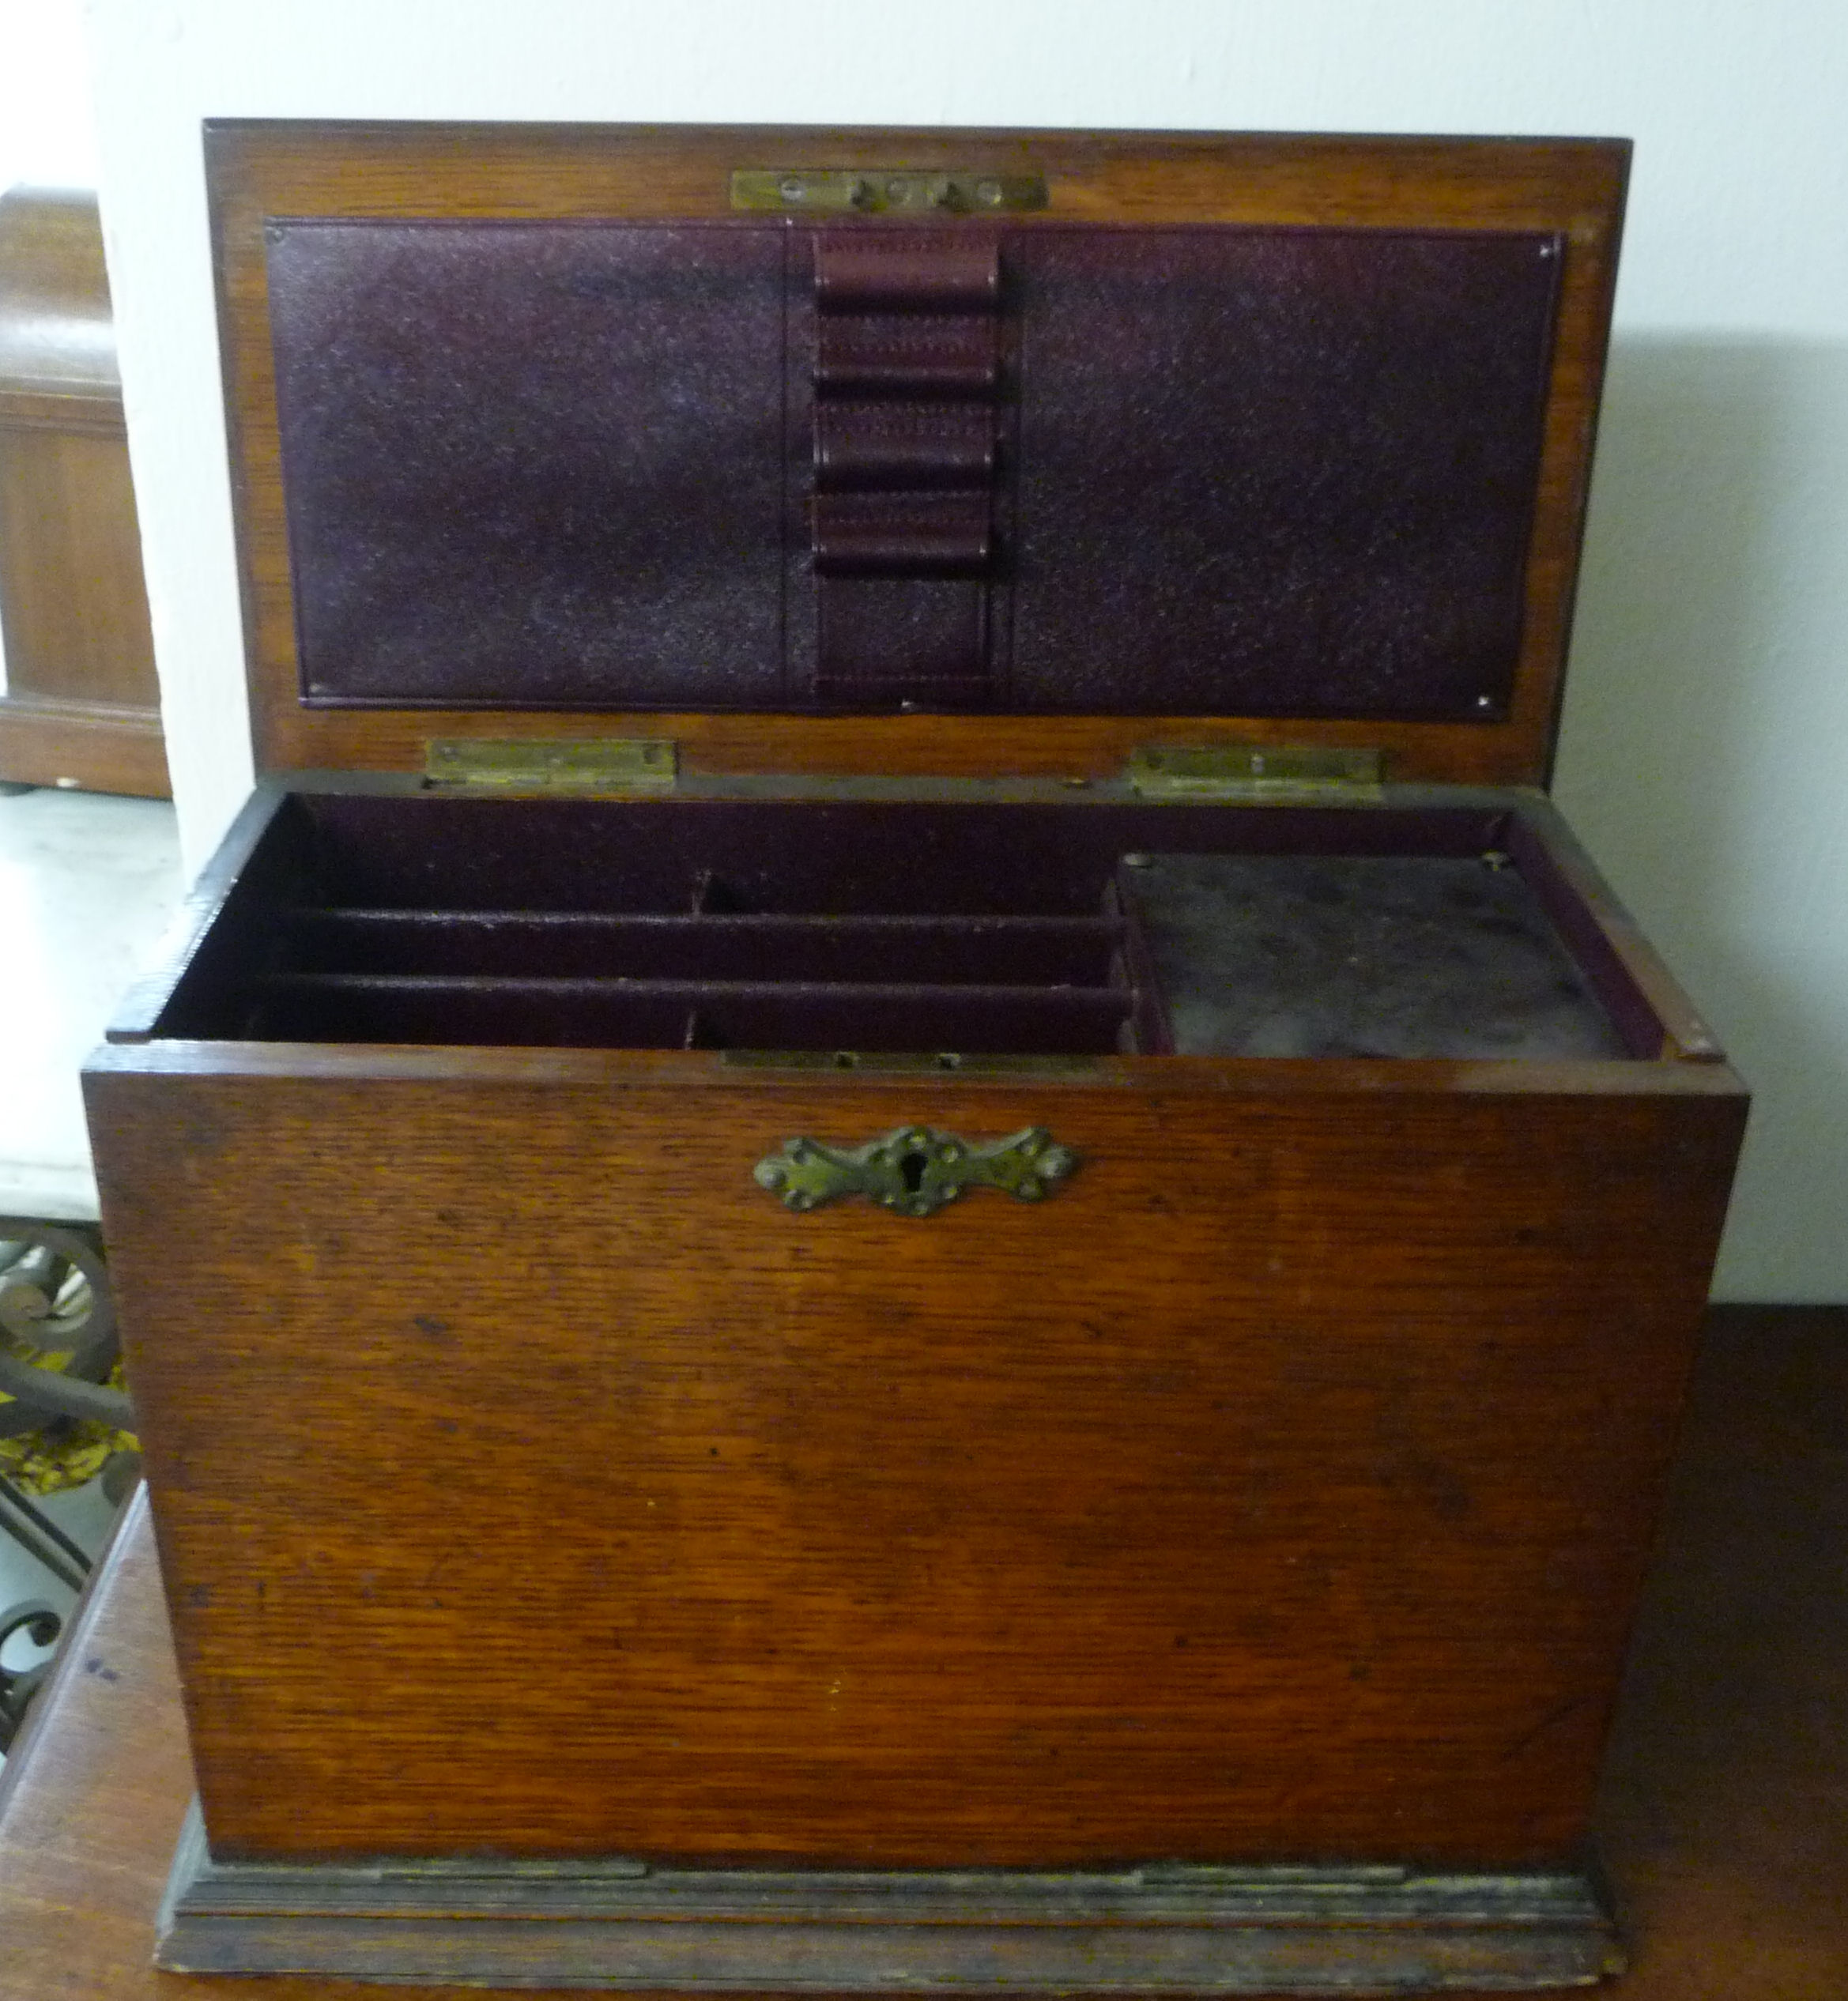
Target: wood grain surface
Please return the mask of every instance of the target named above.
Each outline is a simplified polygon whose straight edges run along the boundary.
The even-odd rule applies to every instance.
[[[1710,1314],[1704,1355],[1599,1799],[1597,1839],[1632,1946],[1632,1971],[1611,1991],[1623,2001],[1833,2001],[1848,1988],[1848,1909],[1839,1894],[1848,1823],[1848,1603],[1835,1583],[1848,1517],[1848,1311],[1733,1309]],[[224,1980],[154,1973],[152,1922],[192,1781],[147,1513],[135,1502],[51,1683],[0,1784],[0,2001],[211,2001],[231,1992]],[[349,1982],[281,1977],[262,1983],[261,2001],[363,2001],[379,1991]],[[436,2001],[464,1990],[396,1988],[406,2001]]]
[[[0,697],[0,777],[40,785],[75,778],[90,789],[162,796],[168,791],[152,640],[113,342],[100,224],[94,196],[72,190],[17,188],[0,197],[0,597],[6,654],[6,688]]]
[[[111,1051],[89,1079],[105,1204],[209,1826],[227,1856],[486,1849],[930,1866],[1239,1857],[1548,1860],[1579,1839],[1743,1114],[1735,1079],[1710,1064],[1585,1065],[1601,1087],[1473,1092],[1458,1065],[1128,1064],[1063,1084],[741,1074],[700,1057],[434,1052],[299,1051],[157,1044]],[[850,1204],[791,1216],[751,1181],[752,1163],[795,1133],[853,1145],[918,1117],[976,1141],[1040,1124],[1084,1159],[1072,1184],[1036,1207],[982,1193],[922,1224]],[[483,1698],[503,1650],[534,1634],[553,1666],[503,1703]]]
[[[258,768],[417,769],[428,738],[506,734],[506,718],[491,711],[308,710],[300,705],[265,272],[263,224],[266,217],[713,217],[728,213],[728,175],[736,166],[770,164],[966,168],[1045,173],[1050,196],[1045,222],[1368,224],[1383,228],[1559,231],[1567,245],[1538,490],[1529,546],[1525,627],[1514,698],[1505,720],[1457,724],[1110,716],[666,714],[522,716],[521,729],[534,736],[638,735],[676,738],[688,768],[718,771],[1109,774],[1141,743],[1224,740],[1379,745],[1394,778],[1499,784],[1539,782],[1548,773],[1571,615],[1628,160],[1623,142],[1569,140],[1477,141],[1303,137],[754,129],[315,125],[221,121],[208,128],[208,157]]]

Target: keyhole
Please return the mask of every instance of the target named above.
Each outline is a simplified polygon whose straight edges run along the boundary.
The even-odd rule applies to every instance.
[[[907,1193],[915,1195],[921,1189],[927,1161],[926,1155],[914,1151],[902,1155],[898,1163],[900,1175]]]

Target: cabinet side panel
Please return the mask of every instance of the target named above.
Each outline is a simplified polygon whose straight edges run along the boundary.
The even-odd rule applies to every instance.
[[[1561,1857],[1582,1834],[1738,1137],[1742,1101],[1718,1087],[1609,1095],[1284,1091],[749,1080],[688,1089],[142,1073],[126,1061],[89,1080],[104,1201],[208,1825],[221,1857],[486,1852],[899,1866],[1418,1858],[1492,1865]],[[850,1147],[916,1120],[978,1142],[1041,1124],[1082,1159],[1071,1181],[1038,1204],[979,1191],[923,1221],[845,1201],[792,1215],[752,1181],[752,1166],[794,1134]]]

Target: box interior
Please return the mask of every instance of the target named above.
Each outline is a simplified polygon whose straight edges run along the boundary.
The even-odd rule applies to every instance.
[[[294,1042],[813,1051],[1069,1055],[1147,1054],[1558,1060],[1655,1057],[1664,1028],[1534,829],[1512,810],[1226,808],[1182,805],[470,799],[426,794],[288,794],[151,1028],[153,1037]]]

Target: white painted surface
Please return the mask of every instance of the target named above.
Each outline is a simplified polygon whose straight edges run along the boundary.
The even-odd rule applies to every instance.
[[[98,173],[82,8],[77,0],[0,0],[0,191],[19,182],[43,185],[94,187]]]
[[[172,767],[188,857],[202,859],[251,775],[198,128],[210,115],[892,122],[1625,134],[1639,145],[1611,393],[1557,788],[1592,848],[1726,1037],[1759,1099],[1721,1279],[1732,1298],[1848,1299],[1848,12],[1829,0],[1514,0],[1500,7],[1473,0],[1145,0],[1135,7],[1096,0],[940,0],[928,8],[624,0],[91,0],[106,225]]]
[[[166,802],[44,789],[0,797],[0,937],[5,940],[5,974],[0,980],[0,1213],[51,1219],[95,1219],[97,1197],[79,1084],[80,1065],[101,1038],[118,1000],[157,947],[177,906],[182,886],[174,808]]]

